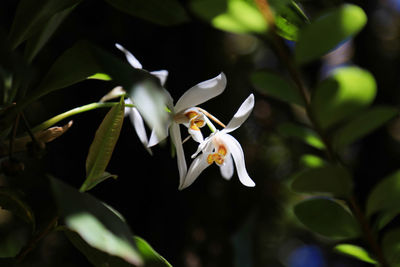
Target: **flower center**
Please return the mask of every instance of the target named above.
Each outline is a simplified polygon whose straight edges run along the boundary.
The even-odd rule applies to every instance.
[[[207,156],[207,163],[211,165],[214,161],[217,165],[221,165],[224,163],[225,157],[227,154],[227,150],[224,145],[220,145],[218,148],[216,153],[212,153]]]
[[[185,115],[189,120],[190,127],[189,125],[189,127],[193,130],[199,131],[201,127],[202,127],[205,125],[205,121],[202,119],[202,115],[194,111],[188,111]]]

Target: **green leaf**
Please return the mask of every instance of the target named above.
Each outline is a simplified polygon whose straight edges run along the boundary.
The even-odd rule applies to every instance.
[[[308,18],[297,4],[293,1],[274,0],[269,2],[274,12],[276,29],[277,33],[282,37],[288,40],[296,41],[298,38],[299,32],[308,22]]]
[[[367,71],[357,67],[344,67],[337,69],[326,79],[321,82],[317,87],[312,97],[311,103],[314,115],[319,124],[323,128],[327,128],[333,125],[352,116],[361,111],[372,103],[376,94],[376,83],[374,77]]]
[[[141,237],[135,236],[134,239],[135,240],[138,251],[140,252],[143,259],[146,267],[172,267],[172,265],[160,255],[143,239]]]
[[[88,79],[94,79],[99,80],[108,81],[112,80],[110,76],[104,73],[97,73],[87,78]]]
[[[114,106],[107,114],[97,130],[93,141],[90,147],[86,162],[86,179],[81,187],[80,191],[87,191],[102,181],[112,176],[109,175],[104,175],[105,170],[111,158],[114,148],[119,137],[124,119],[124,111],[125,107],[123,97],[118,105]]]
[[[28,62],[32,62],[37,54],[43,47],[48,41],[60,25],[78,4],[80,1],[78,3],[67,8],[66,9],[54,14],[42,28],[39,32],[34,35],[28,41],[25,50],[25,56]]]
[[[21,192],[16,191],[12,189],[5,187],[0,187],[0,208],[8,210],[20,218],[24,221],[32,226],[33,231],[35,227],[35,219],[34,214],[32,210],[28,204],[22,199]]]
[[[296,138],[304,142],[309,145],[321,150],[325,149],[325,147],[323,143],[316,133],[311,129],[298,125],[288,122],[286,123],[282,123],[282,124],[278,126],[278,131],[283,135],[286,137]]]
[[[396,108],[388,106],[377,106],[379,107],[374,107],[360,114],[334,133],[333,144],[334,148],[342,148],[346,146],[363,137],[369,133],[385,124],[399,113],[399,110]]]
[[[144,263],[136,247],[136,245],[132,238],[133,235],[125,221],[111,209],[95,198],[86,193],[81,193],[77,190],[54,178],[50,178],[54,195],[62,216],[68,229],[77,233],[88,244],[92,247],[107,253],[111,255],[119,257],[136,266]]]
[[[320,16],[302,29],[299,34],[298,42],[295,49],[295,61],[301,64],[307,63],[320,57],[336,47],[340,43],[349,38],[355,35],[363,28],[367,21],[367,16],[361,8],[355,5],[349,4],[342,5],[343,6],[326,11]]]
[[[82,0],[38,0],[34,1],[30,0],[21,0],[18,5],[17,9],[11,29],[9,37],[12,48],[14,49],[23,42],[28,39],[39,31],[43,29],[52,16],[57,13],[67,9],[79,3]]]
[[[335,246],[334,250],[342,254],[347,255],[349,256],[365,262],[373,264],[377,264],[377,261],[372,258],[371,257],[367,251],[363,248],[352,244],[340,244]]]
[[[368,216],[370,216],[375,213],[379,211],[387,212],[391,212],[395,210],[400,211],[398,204],[400,201],[400,171],[398,171],[385,178],[381,181],[373,188],[368,197],[366,207],[366,212]]]
[[[290,103],[294,103],[304,107],[304,102],[298,90],[287,80],[275,73],[270,72],[266,71],[258,71],[251,74],[251,80],[254,86],[260,93],[264,93],[274,98]]]
[[[353,186],[352,178],[350,174],[344,169],[338,166],[324,164],[323,166],[314,168],[307,169],[297,174],[294,178],[294,180],[291,185],[291,189],[296,192],[303,193],[330,193],[335,196],[342,197],[350,196],[352,192]]]
[[[399,266],[400,262],[400,230],[399,228],[388,231],[383,237],[382,242],[382,247],[384,254],[385,258],[389,261],[390,266]]]
[[[309,154],[305,154],[301,156],[300,161],[300,165],[306,168],[312,168],[321,167],[327,163],[321,158],[315,155]]]
[[[168,26],[174,25],[186,22],[189,20],[185,10],[177,0],[149,0],[143,1],[121,0],[107,0],[105,1],[118,10],[128,14],[151,22],[157,24],[161,25]]]
[[[355,238],[360,236],[360,230],[356,221],[353,216],[340,205],[332,200],[324,198],[312,198],[301,202],[294,207],[294,212],[299,221],[312,231],[329,238],[337,240]]]

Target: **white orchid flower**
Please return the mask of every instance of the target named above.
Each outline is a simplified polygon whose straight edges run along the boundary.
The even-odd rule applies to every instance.
[[[224,72],[211,79],[201,82],[187,90],[178,100],[174,106],[173,101],[169,96],[170,102],[168,106],[171,112],[172,119],[169,124],[165,126],[169,131],[173,143],[176,149],[177,160],[180,177],[180,183],[182,183],[187,171],[187,166],[183,148],[183,144],[180,131],[179,124],[183,124],[188,127],[190,133],[194,140],[199,142],[203,141],[203,137],[199,128],[204,126],[207,119],[204,115],[204,113],[208,113],[197,106],[219,95],[225,90],[226,84],[226,78]],[[153,133],[149,142],[149,147],[153,146],[163,140],[156,137]]]
[[[149,140],[146,131],[144,121],[138,109],[134,107],[125,107],[125,116],[129,116],[132,124],[140,140],[150,154],[153,154],[149,146]],[[117,48],[124,53],[127,60],[132,67],[138,69],[142,69],[141,63],[134,57],[132,53],[131,53],[120,44],[116,44]],[[162,86],[164,85],[168,76],[168,70],[160,70],[158,71],[151,71],[150,74],[154,75],[159,79]],[[134,104],[132,100],[129,98],[125,100],[125,104]],[[155,136],[154,131],[152,131],[152,136]]]
[[[199,146],[196,152],[191,158],[195,158],[190,167],[184,179],[180,184],[179,189],[181,190],[191,185],[205,168],[215,163],[220,167],[221,175],[228,180],[233,176],[234,170],[233,161],[235,164],[240,182],[244,185],[250,187],[256,186],[255,184],[248,174],[245,165],[244,154],[240,144],[236,139],[229,134],[231,132],[240,127],[249,116],[254,106],[254,97],[252,93],[242,104],[231,120],[223,130],[215,132],[198,145]]]

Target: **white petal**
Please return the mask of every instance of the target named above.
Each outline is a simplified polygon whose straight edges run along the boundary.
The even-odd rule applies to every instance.
[[[182,141],[180,132],[179,125],[173,122],[170,128],[171,134],[171,139],[174,144],[175,145],[177,158],[178,168],[180,176],[180,185],[183,184],[184,179],[187,173],[187,168],[186,161],[183,149]]]
[[[192,184],[197,178],[203,170],[209,166],[207,162],[204,154],[201,154],[201,155],[195,158],[190,167],[185,178],[179,187],[179,190],[182,190],[186,188]]]
[[[221,137],[229,149],[233,157],[240,182],[244,185],[249,187],[253,187],[256,185],[255,184],[249,176],[245,167],[245,165],[244,154],[240,144],[235,138],[228,134],[223,134],[225,135],[221,135]]]
[[[126,107],[125,105],[124,111],[124,115],[125,117],[129,115],[131,113],[132,107]],[[133,103],[130,98],[128,98],[124,100],[126,106],[127,103],[128,104],[133,104]]]
[[[148,152],[152,155],[152,152],[150,148],[148,148],[148,140],[146,131],[145,127],[144,122],[139,112],[136,108],[131,108],[129,115],[130,119],[139,138],[142,143],[145,147]]]
[[[220,166],[220,170],[222,177],[226,179],[226,180],[230,180],[232,178],[234,171],[234,167],[232,157],[230,153],[225,159],[224,164]]]
[[[189,126],[188,131],[189,133],[193,139],[195,141],[199,143],[203,142],[204,139],[201,131],[199,130],[197,130],[191,129]]]
[[[130,64],[133,67],[138,69],[142,69],[142,66],[140,62],[126,49],[121,45],[117,43],[114,45],[121,51],[125,54],[127,60]]]
[[[159,137],[157,135],[155,131],[154,130],[151,132],[150,139],[148,145],[148,147],[150,147],[154,146],[158,144],[166,138],[167,138],[168,134],[168,131],[169,125],[170,124],[166,125],[166,130],[162,133],[166,133],[165,134]]]
[[[204,81],[194,86],[184,93],[180,99],[177,102],[175,106],[175,112],[177,113],[187,108],[196,106],[207,101],[208,100],[222,93],[226,86],[226,76],[222,73],[216,77],[209,80]]]
[[[231,132],[240,127],[249,116],[254,106],[254,96],[252,93],[242,104],[231,120],[228,124],[222,131],[226,133],[227,133]]]
[[[164,86],[165,83],[167,79],[168,75],[168,71],[166,70],[161,70],[157,71],[153,71],[149,73],[157,77],[160,81],[162,86]]]
[[[208,137],[202,142],[199,145],[196,151],[191,157],[191,158],[195,158],[200,152],[207,153],[211,153],[213,149],[212,138],[213,134]]]

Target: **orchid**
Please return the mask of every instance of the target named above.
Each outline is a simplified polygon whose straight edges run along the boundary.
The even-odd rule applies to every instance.
[[[196,153],[192,155],[193,161],[184,179],[180,184],[179,189],[181,190],[191,185],[195,181],[202,171],[213,163],[216,163],[220,168],[222,177],[228,180],[233,176],[234,170],[233,161],[235,164],[240,182],[244,185],[250,187],[256,186],[255,184],[248,174],[245,165],[244,154],[240,143],[232,136],[229,133],[240,127],[249,116],[254,106],[254,97],[252,93],[242,104],[226,127],[220,131],[216,131],[203,141],[200,143]]]
[[[132,124],[141,142],[149,153],[152,154],[152,152],[149,146],[149,139],[148,139],[143,119],[139,111],[136,107],[125,107],[125,116],[129,116]],[[133,54],[126,49],[120,44],[116,44],[117,48],[124,53],[127,60],[132,67],[138,69],[142,69],[142,65],[133,55]],[[150,74],[154,75],[159,79],[162,86],[164,85],[168,76],[168,70],[160,70],[158,71],[151,71]],[[133,104],[134,106],[134,101],[130,98],[125,100],[125,104]],[[120,93],[121,94],[125,94],[125,92],[117,87],[116,94]],[[153,131],[151,136],[155,136],[154,131]]]

